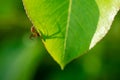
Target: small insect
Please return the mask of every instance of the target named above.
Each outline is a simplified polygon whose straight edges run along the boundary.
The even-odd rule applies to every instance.
[[[39,37],[40,36],[38,32],[37,31],[33,25],[31,28],[31,31],[32,33],[29,38],[31,39],[37,37]]]

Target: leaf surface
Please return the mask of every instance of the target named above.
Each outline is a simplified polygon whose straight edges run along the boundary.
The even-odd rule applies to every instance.
[[[27,14],[41,36],[44,44],[46,48],[55,61],[59,64],[60,64],[61,68],[64,68],[64,66],[74,59],[85,53],[86,51],[90,49],[102,38],[103,38],[109,29],[112,22],[120,6],[120,0],[75,0],[23,0],[23,1]]]

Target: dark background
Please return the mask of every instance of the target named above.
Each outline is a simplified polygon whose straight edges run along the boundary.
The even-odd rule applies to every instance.
[[[91,50],[86,54],[73,61],[65,67],[64,71],[61,70],[59,66],[51,57],[44,48],[43,44],[42,44],[40,39],[38,38],[32,39],[34,40],[29,39],[30,34],[31,36],[30,28],[32,25],[28,18],[27,17],[23,7],[22,2],[21,0],[0,0],[0,80],[120,80],[120,11],[117,15],[112,25],[111,29],[104,39],[100,42]]]

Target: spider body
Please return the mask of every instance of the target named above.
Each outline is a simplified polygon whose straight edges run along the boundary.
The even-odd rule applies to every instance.
[[[40,36],[38,32],[37,31],[33,25],[31,28],[32,35],[31,33],[30,38],[30,39]]]

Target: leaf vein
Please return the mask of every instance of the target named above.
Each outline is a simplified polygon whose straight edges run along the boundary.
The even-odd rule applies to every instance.
[[[64,61],[66,47],[67,40],[68,34],[69,24],[70,26],[69,22],[70,24],[70,18],[72,5],[72,0],[70,0],[69,3],[68,16],[66,27],[66,31],[64,44],[64,50],[62,58]]]

